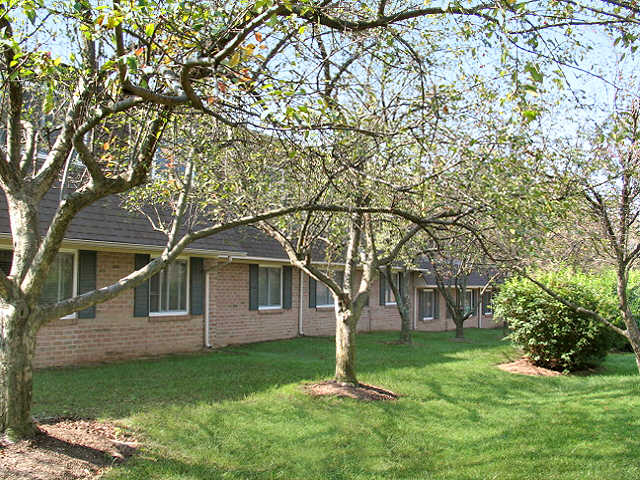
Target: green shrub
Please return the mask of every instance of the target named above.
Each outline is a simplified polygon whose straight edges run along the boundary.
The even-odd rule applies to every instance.
[[[620,314],[617,293],[617,282],[615,273],[611,270],[595,275],[578,274],[574,276],[575,281],[580,283],[584,288],[588,288],[597,300],[596,311],[620,328],[627,329]],[[627,297],[631,311],[640,327],[640,272],[632,271],[629,276]],[[626,338],[622,336],[610,329],[608,329],[612,351],[627,351],[632,352],[631,346]]]
[[[596,365],[603,360],[611,346],[614,333],[604,325],[585,315],[577,314],[560,302],[556,300],[527,279],[521,278],[513,278],[504,283],[494,301],[496,316],[506,320],[512,332],[509,337],[524,350],[526,356],[536,365],[560,371],[573,371]],[[616,305],[611,303],[611,296],[603,293],[601,282],[608,283],[600,278],[594,281],[585,275],[566,270],[558,272],[537,274],[536,278],[564,298],[585,308],[610,311]]]

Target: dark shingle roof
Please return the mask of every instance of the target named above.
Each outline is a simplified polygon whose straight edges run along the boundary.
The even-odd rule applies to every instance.
[[[65,236],[66,240],[75,240],[156,247],[163,247],[166,243],[165,234],[153,230],[149,222],[144,216],[127,211],[121,205],[121,199],[116,196],[110,196],[92,204],[81,211],[73,220]],[[216,252],[221,251],[242,254],[252,257],[283,259],[287,257],[277,242],[255,228],[249,226],[230,230],[193,242],[188,248]],[[46,230],[57,207],[60,190],[55,188],[50,190],[40,204],[40,228],[42,232]],[[0,234],[10,234],[6,200],[4,196],[0,196]]]
[[[497,271],[495,268],[489,267],[475,270],[470,273],[467,278],[467,286],[483,286],[496,275]],[[417,260],[417,268],[421,270],[421,275],[427,285],[436,285],[435,276],[433,272],[433,267],[427,258],[422,257]],[[498,278],[493,281],[500,281]]]

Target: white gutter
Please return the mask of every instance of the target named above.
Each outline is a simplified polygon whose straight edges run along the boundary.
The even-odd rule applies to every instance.
[[[303,325],[303,313],[302,309],[303,299],[303,274],[302,270],[298,269],[299,275],[299,296],[298,319],[298,332],[299,336],[304,336]]]
[[[62,243],[64,247],[68,248],[87,247],[92,248],[106,249],[114,251],[158,252],[164,251],[165,246],[141,244],[137,244],[122,242],[100,241],[69,238],[65,238]],[[245,252],[218,250],[212,250],[197,248],[187,248],[184,249],[183,254],[187,254],[218,258],[229,258],[227,257],[243,258],[246,254]],[[0,233],[0,240],[12,240],[11,234],[5,233]]]
[[[210,272],[206,270],[205,275],[205,299],[204,322],[204,345],[207,349],[211,348],[210,333]]]

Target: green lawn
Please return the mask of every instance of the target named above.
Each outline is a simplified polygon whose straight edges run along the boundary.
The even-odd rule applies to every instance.
[[[504,373],[493,366],[516,355],[509,345],[499,340],[501,331],[468,330],[469,343],[449,342],[450,333],[417,333],[412,347],[385,344],[396,335],[380,333],[359,335],[358,366],[361,381],[389,388],[402,396],[398,401],[365,403],[349,399],[311,398],[301,392],[301,384],[327,378],[332,374],[334,347],[331,339],[305,338],[235,347],[208,354],[165,358],[94,367],[40,371],[35,376],[34,415],[46,416],[71,414],[117,420],[134,428],[145,441],[143,454],[106,474],[108,479],[376,479],[609,479],[640,480],[640,381],[631,355],[609,355],[601,375],[537,378]]]

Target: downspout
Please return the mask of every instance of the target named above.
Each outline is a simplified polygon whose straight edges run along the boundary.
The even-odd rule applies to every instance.
[[[304,336],[303,325],[303,312],[302,308],[303,302],[303,274],[302,270],[298,269],[299,275],[299,294],[298,317],[298,336]]]
[[[412,323],[414,332],[417,328],[417,317],[419,313],[418,310],[418,297],[419,293],[417,288],[418,287],[414,285],[413,292],[414,290],[413,313],[413,319]]]
[[[211,348],[210,335],[210,272],[207,270],[205,273],[205,308],[204,323],[205,321],[204,330],[204,340],[205,348],[209,349]]]

